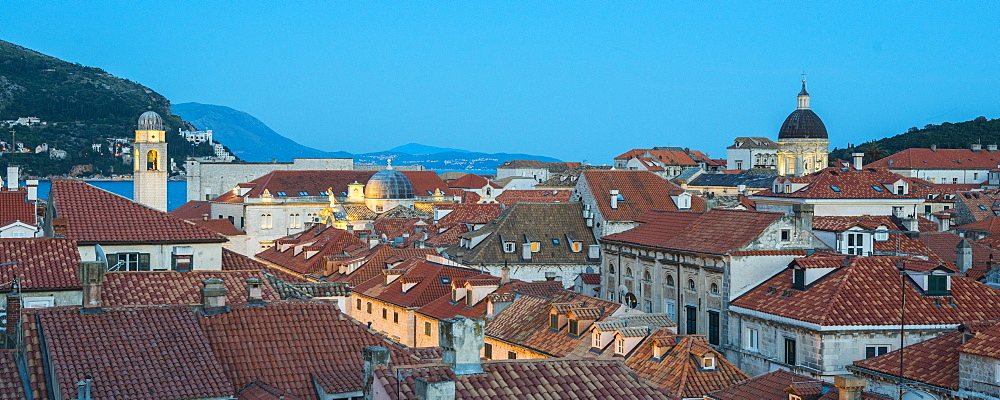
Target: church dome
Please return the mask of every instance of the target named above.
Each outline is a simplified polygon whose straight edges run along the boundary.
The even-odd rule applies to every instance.
[[[402,173],[393,169],[385,169],[374,174],[368,181],[364,189],[365,198],[370,199],[411,199],[415,198],[414,188],[410,180]]]
[[[138,123],[138,130],[152,130],[163,131],[163,122],[161,116],[157,113],[153,111],[147,111],[142,114],[139,118]]]
[[[778,137],[779,141],[783,139],[828,139],[827,131],[824,124],[815,112],[809,109],[797,109],[790,114],[781,126]]]

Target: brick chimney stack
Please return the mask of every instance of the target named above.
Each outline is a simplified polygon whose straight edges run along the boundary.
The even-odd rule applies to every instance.
[[[102,308],[102,286],[105,280],[106,266],[104,262],[98,261],[79,261],[80,273],[79,278],[82,286],[83,296],[83,302],[81,312],[85,314],[96,314],[103,313]]]
[[[362,349],[363,367],[364,378],[363,385],[363,391],[365,400],[371,400],[374,398],[373,389],[374,373],[373,371],[375,366],[387,366],[390,360],[390,354],[387,348],[379,346],[369,346]]]
[[[216,314],[228,312],[229,308],[226,304],[227,292],[222,279],[216,278],[210,278],[203,281],[203,286],[201,289],[201,301],[204,314]]]
[[[5,348],[18,348],[20,345],[19,341],[20,319],[22,304],[18,289],[15,286],[12,291],[6,295],[6,324],[5,326],[8,346]]]
[[[439,342],[442,349],[442,363],[451,364],[453,370],[456,375],[483,373],[480,358],[480,352],[484,345],[484,325],[482,320],[473,319],[461,316],[445,319],[439,321]]]

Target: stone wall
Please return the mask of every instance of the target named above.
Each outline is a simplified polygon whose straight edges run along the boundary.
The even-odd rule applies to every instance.
[[[962,393],[972,398],[979,395],[983,398],[1000,398],[1000,364],[1000,360],[993,358],[977,355],[965,353],[960,353],[959,366],[959,386]]]

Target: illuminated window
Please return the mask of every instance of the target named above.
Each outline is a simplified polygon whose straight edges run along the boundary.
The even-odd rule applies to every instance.
[[[273,219],[271,214],[270,213],[266,213],[261,215],[261,229],[264,230],[268,230],[273,228]]]

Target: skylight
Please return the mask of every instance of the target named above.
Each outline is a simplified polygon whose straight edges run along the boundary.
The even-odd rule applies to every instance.
[[[298,191],[298,195],[303,196],[309,196],[309,193],[306,191]]]
[[[841,192],[841,189],[839,187],[835,186],[830,186],[831,190],[833,190],[835,192]]]
[[[429,195],[433,195],[433,192],[429,190],[428,190],[425,192]]]
[[[979,205],[978,207],[982,210],[984,210],[984,211],[988,209],[983,205]]]
[[[276,191],[275,194],[277,196],[286,196],[287,194],[286,192],[282,191]]]
[[[872,186],[873,189],[878,192],[883,192],[883,188],[879,186]]]
[[[447,277],[439,277],[439,281],[441,285],[450,285],[451,283],[451,278]]]
[[[346,197],[347,195],[347,193],[343,191],[340,192],[341,195]]]
[[[559,245],[560,243],[559,239],[558,238],[554,238],[553,237],[552,242],[555,245]]]

